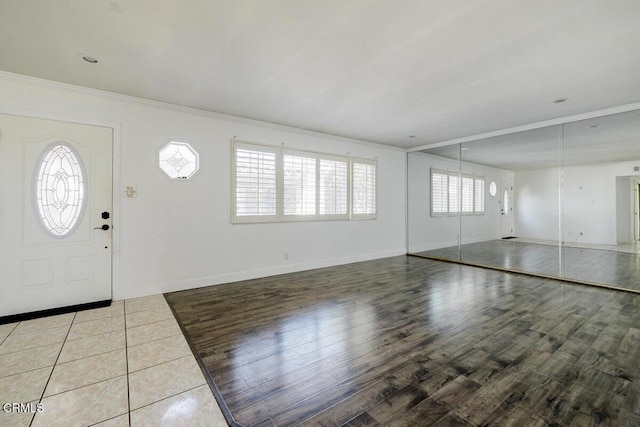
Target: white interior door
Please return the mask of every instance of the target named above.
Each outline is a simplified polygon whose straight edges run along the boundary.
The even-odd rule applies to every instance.
[[[500,195],[501,199],[501,237],[513,237],[513,222],[514,224],[513,215],[513,183],[506,181],[502,181],[502,191]]]
[[[0,263],[3,278],[0,282],[0,316],[4,316],[111,299],[112,183],[112,130],[108,128],[0,114],[0,234],[2,238],[2,255]]]

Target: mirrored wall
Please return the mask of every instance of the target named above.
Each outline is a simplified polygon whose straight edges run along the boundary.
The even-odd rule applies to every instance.
[[[428,257],[579,281],[606,286],[640,291],[640,111],[631,111],[464,143],[434,148],[408,154],[408,236],[410,253]]]

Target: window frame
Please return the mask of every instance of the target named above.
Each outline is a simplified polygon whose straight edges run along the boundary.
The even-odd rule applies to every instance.
[[[157,167],[168,180],[173,181],[189,181],[193,179],[197,176],[200,170],[200,154],[191,143],[174,139],[171,139],[158,149],[157,160]],[[163,162],[162,157],[162,152],[172,146],[176,146],[183,147],[187,150],[192,153],[195,158],[195,162],[194,171],[187,176],[181,176],[179,175],[174,177],[160,164]]]
[[[280,188],[276,196],[281,201],[282,209],[280,212],[280,217],[277,222],[287,222],[327,220],[348,220],[350,211],[350,188],[351,178],[349,157],[345,156],[340,156],[282,147],[280,151],[281,166],[279,170],[283,178],[280,184]],[[315,159],[315,214],[284,214],[284,189],[285,185],[284,180],[284,155],[296,156]],[[321,184],[320,175],[320,164],[321,160],[338,161],[345,161],[347,172],[346,194],[347,212],[344,214],[320,214],[320,188]]]
[[[437,217],[477,216],[485,215],[486,195],[486,180],[484,176],[462,173],[458,171],[452,171],[435,168],[430,168],[429,192],[430,196],[430,217]],[[434,212],[434,174],[441,175],[446,177],[446,183],[443,185],[446,190],[446,212]],[[471,179],[471,211],[463,211],[463,181]],[[454,177],[457,181],[457,190],[455,195],[458,199],[455,205],[457,209],[452,211],[452,193],[450,185],[450,178]],[[477,209],[477,201],[476,186],[479,181],[483,181],[482,188],[482,210]]]
[[[377,219],[378,211],[378,173],[377,160],[355,157],[350,158],[349,171],[349,178],[351,179],[349,205],[348,209],[352,220],[364,220]],[[362,164],[370,166],[373,166],[374,174],[374,208],[373,212],[361,213],[353,213],[353,208],[355,193],[353,175],[354,164]]]
[[[345,220],[377,219],[378,181],[377,160],[364,158],[330,154],[292,148],[284,146],[277,146],[233,139],[231,139],[231,190],[230,194],[231,210],[231,224],[254,223],[270,223]],[[238,216],[237,211],[237,149],[271,153],[276,155],[275,167],[276,171],[276,215],[246,215]],[[285,196],[284,156],[297,156],[315,159],[315,214],[284,214]],[[322,182],[321,177],[321,161],[344,162],[346,166],[346,213],[326,214],[320,214],[320,198]],[[374,202],[374,213],[358,214],[353,214],[353,163],[373,165],[375,177]]]
[[[231,219],[232,223],[248,223],[271,222],[276,222],[281,209],[279,205],[278,192],[278,187],[281,180],[279,163],[281,159],[278,148],[254,143],[249,143],[241,141],[234,141],[232,148],[231,164],[232,162],[231,179]],[[276,185],[276,213],[273,215],[247,215],[237,216],[237,149],[239,148],[254,151],[273,154],[275,155]]]

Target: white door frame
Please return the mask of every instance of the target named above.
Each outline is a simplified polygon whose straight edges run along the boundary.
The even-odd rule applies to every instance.
[[[0,105],[0,113],[9,115],[20,116],[37,119],[43,119],[78,124],[103,127],[112,129],[113,141],[112,178],[112,233],[111,256],[112,263],[111,282],[111,294],[113,300],[121,299],[122,292],[120,278],[120,236],[119,232],[120,228],[120,190],[121,186],[120,181],[120,161],[121,139],[121,124],[118,122],[111,122],[45,112],[16,108],[8,107]]]
[[[513,193],[513,181],[508,181],[503,179],[501,181],[500,194],[499,192],[500,200],[500,209],[501,215],[500,232],[502,238],[509,237],[513,237],[514,233],[514,223],[515,223],[513,215],[514,210],[513,207],[514,198]],[[506,191],[509,197],[507,210],[505,210],[504,195]],[[507,221],[509,226],[509,231],[507,234],[504,229]]]

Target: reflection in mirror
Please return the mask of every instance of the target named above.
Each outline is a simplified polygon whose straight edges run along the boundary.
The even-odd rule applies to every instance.
[[[461,216],[462,234],[461,260],[468,263],[553,276],[560,275],[558,240],[559,231],[558,190],[561,161],[561,126],[554,126],[479,140],[463,144],[461,151],[462,170],[487,182],[496,182],[496,196],[491,198],[489,190],[485,190],[485,210]]]
[[[640,291],[640,110],[636,110],[455,145],[434,148],[409,155],[409,252],[419,255],[566,279],[624,289]],[[437,186],[432,170],[446,172],[448,185]],[[434,211],[434,201],[442,204]],[[434,189],[442,194],[434,197]]]
[[[429,252],[431,256],[451,260],[460,260],[459,249],[460,236],[461,182],[459,157],[461,152],[458,144],[440,148],[437,155],[426,152],[409,153],[408,158],[408,243],[409,253]]]
[[[640,111],[622,113],[564,124],[563,201],[563,241],[562,254],[564,277],[623,288],[640,290],[639,220],[640,202],[638,198],[640,181]]]

